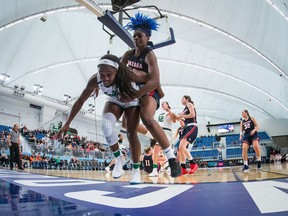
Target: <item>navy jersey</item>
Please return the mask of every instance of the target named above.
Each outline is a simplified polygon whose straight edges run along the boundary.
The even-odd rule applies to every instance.
[[[196,111],[194,107],[195,117],[193,118],[185,118],[185,125],[189,124],[190,123],[197,123],[196,115]],[[187,106],[186,105],[183,111],[184,116],[185,115],[189,115],[190,113],[190,112]]]
[[[150,48],[146,47],[140,54],[140,55],[136,57],[135,54],[135,48],[132,53],[128,58],[128,67],[139,70],[143,71],[147,73],[148,73],[148,65],[145,61],[145,59],[147,55],[150,51],[153,51]],[[136,83],[139,84],[145,84],[143,83]]]
[[[143,159],[144,169],[144,171],[148,173],[152,173],[153,169],[153,164],[152,155],[147,156],[146,154]]]
[[[242,122],[244,132],[244,136],[245,136],[249,137],[251,132],[251,131],[255,129],[255,125],[251,118],[249,117],[247,120],[243,119]]]

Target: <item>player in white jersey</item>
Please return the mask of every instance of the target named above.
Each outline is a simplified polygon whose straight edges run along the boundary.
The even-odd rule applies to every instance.
[[[73,105],[67,121],[57,134],[57,137],[60,137],[62,133],[66,133],[68,130],[71,122],[80,110],[86,100],[90,97],[93,92],[95,92],[97,98],[99,89],[103,90],[103,93],[109,96],[108,100],[104,107],[101,123],[103,133],[107,143],[112,151],[116,159],[115,167],[112,172],[113,178],[118,178],[122,176],[123,172],[123,166],[125,162],[121,156],[121,152],[119,148],[117,133],[114,128],[116,122],[124,112],[127,120],[127,135],[130,145],[131,155],[133,164],[139,164],[139,160],[141,152],[141,148],[137,133],[137,128],[140,119],[139,114],[140,109],[139,104],[139,100],[135,99],[127,103],[120,102],[121,96],[128,96],[132,98],[135,98],[136,90],[133,82],[141,82],[147,76],[146,72],[141,75],[141,73],[135,74],[130,72],[128,68],[122,64],[116,56],[107,54],[102,57],[101,58],[98,65],[98,73],[95,74],[90,78],[86,87]],[[130,184],[136,184],[141,183],[141,176],[139,175],[132,176]]]
[[[168,102],[166,101],[165,101],[161,103],[161,106],[163,110],[158,116],[158,117],[157,121],[164,131],[170,143],[171,145],[172,143],[172,133],[173,123],[177,122],[176,121],[176,115],[172,112]],[[157,168],[158,168],[159,157],[159,153],[161,148],[159,144],[158,143],[154,146],[153,159],[153,170],[151,174],[149,174],[150,177],[157,176],[158,176]]]

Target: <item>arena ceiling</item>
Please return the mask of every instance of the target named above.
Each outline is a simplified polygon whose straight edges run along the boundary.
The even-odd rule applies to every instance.
[[[162,1],[144,0],[134,4],[143,6],[154,5],[160,9],[161,13],[168,16],[168,22],[164,21],[156,35],[152,35],[151,40],[160,41],[168,36],[168,25],[174,29],[176,40],[175,44],[155,50],[160,68],[161,83],[165,93],[165,98],[176,112],[180,112],[183,108],[181,101],[182,95],[190,95],[194,101],[198,112],[198,121],[205,124],[209,121],[212,123],[238,121],[243,109],[248,109],[256,119],[272,119],[288,118],[288,66],[287,62],[288,50],[288,0],[220,0],[168,0]],[[111,42],[107,33],[102,30],[102,25],[94,14],[73,0],[60,1],[56,0],[0,0],[0,73],[10,75],[10,80],[5,82],[0,88],[3,95],[28,100],[29,92],[34,92],[33,85],[38,84],[44,88],[41,96],[37,95],[31,95],[34,104],[42,106],[47,101],[53,105],[55,101],[61,104],[64,94],[71,96],[70,105],[80,95],[90,76],[96,72],[98,59],[109,50],[114,54],[120,57],[129,47],[116,36]],[[82,109],[85,113],[89,108],[89,104],[96,104],[96,113],[100,115],[105,101],[105,96],[100,94],[95,103],[93,98],[89,99]],[[26,95],[22,97],[12,95],[15,85],[25,86]],[[104,10],[111,10],[111,1],[94,0]],[[144,13],[153,17],[156,13],[154,9],[138,9]],[[39,20],[43,15],[47,22]]]

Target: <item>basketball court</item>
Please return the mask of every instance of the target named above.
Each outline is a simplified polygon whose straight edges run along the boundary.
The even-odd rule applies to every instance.
[[[1,201],[0,210],[3,215],[100,215],[202,215],[273,215],[288,215],[288,207],[287,203],[288,197],[288,173],[287,164],[265,164],[260,172],[252,164],[249,172],[242,172],[240,167],[214,168],[207,168],[199,169],[194,175],[186,175],[175,178],[171,178],[167,173],[163,173],[156,177],[150,177],[142,171],[142,178],[143,184],[135,185],[129,185],[131,171],[126,171],[120,179],[113,179],[111,174],[101,171],[75,170],[59,170],[25,169],[25,172],[13,171],[6,169],[0,169],[1,188]]]

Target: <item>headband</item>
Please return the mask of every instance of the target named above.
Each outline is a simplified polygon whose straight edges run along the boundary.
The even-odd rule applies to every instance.
[[[116,62],[112,60],[108,59],[100,59],[99,62],[98,66],[103,65],[108,65],[113,67],[117,69],[118,71],[119,66],[120,65]]]

